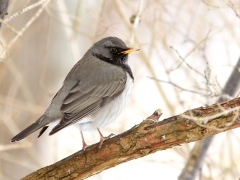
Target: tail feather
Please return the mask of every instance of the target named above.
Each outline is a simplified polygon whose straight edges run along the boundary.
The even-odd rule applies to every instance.
[[[43,127],[49,123],[49,121],[48,121],[46,116],[42,115],[44,116],[42,116],[34,123],[22,131],[11,139],[11,142],[19,141],[23,139],[39,129]]]
[[[38,138],[44,133],[49,126],[44,126],[41,130],[38,136]]]

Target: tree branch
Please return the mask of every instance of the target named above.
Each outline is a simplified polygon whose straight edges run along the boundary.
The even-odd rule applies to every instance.
[[[207,138],[202,141],[195,144],[190,154],[185,167],[181,173],[178,179],[179,180],[194,180],[196,177],[200,169],[202,169],[202,165],[204,161],[204,159],[211,144],[214,137],[215,136],[212,136]],[[238,92],[240,87],[240,80],[239,82],[240,76],[239,68],[240,66],[240,58],[239,58],[237,63],[232,72],[223,90],[223,94],[227,94],[231,97],[235,96]],[[222,102],[227,99],[224,99],[224,95],[218,99],[218,102]]]
[[[158,151],[163,150],[186,143],[197,141],[221,132],[235,128],[240,127],[239,120],[240,116],[239,112],[240,108],[240,97],[232,100],[206,107],[202,107],[187,111],[179,115],[168,118],[162,121],[157,121],[161,114],[161,112],[157,111],[151,116],[139,124],[127,131],[105,141],[100,149],[98,149],[98,144],[91,145],[84,151],[82,150],[52,165],[42,168],[23,178],[23,180],[36,179],[83,179],[89,177],[102,171],[128,161],[139,158]],[[207,122],[203,121],[205,118]]]

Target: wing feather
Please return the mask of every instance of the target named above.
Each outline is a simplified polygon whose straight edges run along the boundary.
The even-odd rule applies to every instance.
[[[120,95],[125,87],[126,81],[127,76],[125,72],[121,70],[120,73],[115,72],[115,74],[107,79],[103,77],[99,77],[95,82],[97,83],[93,83],[92,87],[84,87],[81,80],[75,84],[78,84],[72,88],[69,93],[64,100],[62,105],[61,110],[64,116],[57,126],[55,126],[50,133],[50,136],[65,127],[75,123],[79,121],[85,117],[97,111],[106,104],[113,100],[115,98]],[[85,84],[90,84],[89,82]]]

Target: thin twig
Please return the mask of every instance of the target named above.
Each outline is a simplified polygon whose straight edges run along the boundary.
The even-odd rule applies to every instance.
[[[205,78],[205,77],[202,73],[198,72],[195,68],[191,67],[186,61],[179,53],[178,51],[171,46],[169,47],[174,50],[182,61],[176,68],[172,69],[172,71],[173,71],[179,68],[182,64],[183,63],[184,63],[192,70],[196,73]]]
[[[159,79],[151,77],[147,77],[150,79],[151,79],[161,82],[169,84],[185,92],[188,92],[201,95],[204,96],[210,96],[211,94],[200,93],[202,92],[187,89],[180,86],[171,81],[166,81]],[[215,95],[213,96],[217,96],[219,95]]]
[[[29,7],[26,7],[12,15],[10,17],[5,19],[4,22],[5,23],[6,23],[12,20],[22,14],[30,10],[39,6],[48,1],[49,0],[42,0],[38,1],[38,2],[28,6]]]

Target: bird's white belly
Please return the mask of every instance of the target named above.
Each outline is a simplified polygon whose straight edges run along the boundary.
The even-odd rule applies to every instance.
[[[132,89],[133,85],[133,81],[131,77],[130,77],[127,72],[127,80],[126,85],[122,93],[117,97],[109,103],[104,106],[98,110],[98,111],[91,115],[79,121],[76,125],[78,125],[82,131],[89,130],[95,130],[98,128],[103,128],[112,122],[116,120],[116,118],[120,115],[122,111],[125,107],[127,102],[129,99]]]

